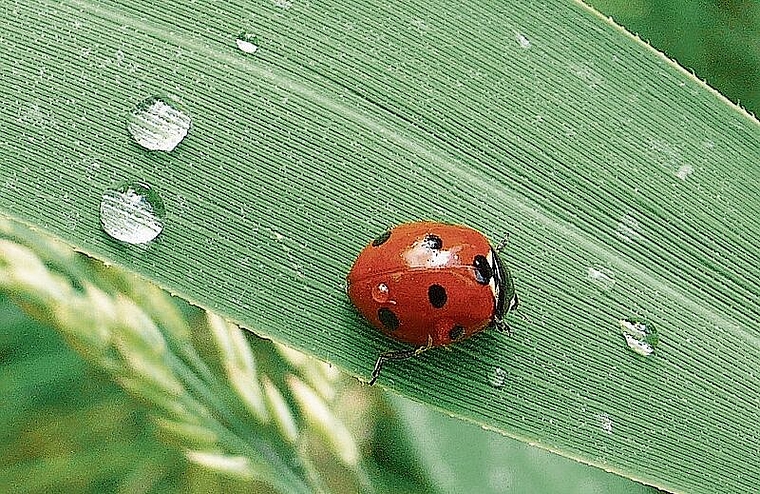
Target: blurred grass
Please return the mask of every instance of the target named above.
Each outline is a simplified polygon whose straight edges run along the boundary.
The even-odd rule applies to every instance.
[[[19,491],[42,492],[50,489],[80,491],[160,492],[194,490],[202,493],[213,486],[222,491],[235,485],[188,465],[183,456],[155,439],[146,411],[131,398],[69,350],[49,327],[33,323],[0,296],[0,393],[2,404],[0,411],[1,454],[0,485],[11,486]],[[760,108],[760,34],[760,4],[756,2],[639,1],[625,2],[599,0],[591,4],[695,72],[728,97],[756,114]],[[424,486],[426,475],[441,475],[429,463],[436,453],[424,450],[429,444],[410,442],[407,435],[422,434],[422,429],[412,433],[406,431],[392,442],[406,450],[408,460],[410,451],[416,451],[425,463],[416,474]],[[430,419],[426,426],[442,430],[442,442],[450,441],[464,430],[469,438],[472,426],[444,427]],[[566,478],[577,474],[564,473],[567,466],[546,467],[543,453],[535,454],[539,472],[560,471],[559,477]],[[595,492],[620,492],[621,485],[607,488],[595,487]],[[377,445],[389,430],[378,430]],[[410,405],[396,403],[397,407],[408,412]],[[569,492],[571,482],[566,482],[562,492]],[[471,475],[474,467],[461,465]],[[399,489],[413,489],[414,482]],[[579,466],[582,471],[599,471]]]
[[[183,491],[187,488],[186,479],[181,474],[187,467],[185,460],[178,452],[156,439],[147,412],[106,376],[97,372],[65,344],[61,336],[51,328],[28,317],[0,292],[0,482],[5,492],[146,492]]]

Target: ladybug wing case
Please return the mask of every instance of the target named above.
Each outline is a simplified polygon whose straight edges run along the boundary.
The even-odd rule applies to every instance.
[[[494,294],[486,279],[482,279],[481,264],[488,264],[487,257],[492,250],[486,238],[477,231],[467,227],[429,222],[406,223],[382,234],[361,252],[348,276],[348,295],[361,314],[376,327],[391,337],[415,345],[426,345],[430,340],[435,347],[463,339],[482,329],[493,320],[495,307]]]
[[[434,269],[387,273],[360,280],[349,284],[349,296],[361,314],[374,326],[393,338],[414,345],[423,346],[431,342],[433,346],[441,346],[467,338],[490,324],[493,315],[494,299],[489,287],[476,284],[470,268]]]

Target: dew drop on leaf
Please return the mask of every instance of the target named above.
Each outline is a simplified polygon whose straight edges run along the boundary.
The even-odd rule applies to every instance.
[[[531,48],[531,43],[526,36],[518,32],[515,34],[515,38],[521,48],[526,50]]]
[[[140,146],[153,151],[171,151],[184,139],[188,132],[191,124],[191,118],[180,109],[178,103],[167,97],[154,96],[140,102],[135,108],[130,115],[127,126],[129,132],[133,138]]]
[[[238,35],[236,39],[236,44],[239,49],[245,53],[252,54],[259,50],[259,43],[257,38],[254,34],[244,32]]]
[[[621,319],[619,322],[622,332],[629,349],[642,356],[648,356],[652,354],[659,341],[659,337],[656,329],[652,325],[637,318]]]
[[[614,286],[616,281],[614,272],[602,266],[590,266],[587,270],[587,279],[593,284],[603,291],[610,291]]]
[[[687,165],[682,165],[675,173],[676,177],[684,181],[694,172],[694,169],[692,165],[686,164]]]
[[[497,366],[493,370],[490,377],[490,385],[494,388],[499,389],[503,387],[506,381],[507,377],[507,372],[502,368]]]
[[[138,181],[127,184],[115,189],[108,189],[103,193],[100,206],[100,219],[103,230],[114,239],[131,244],[144,244],[153,240],[160,234],[164,227],[165,208],[159,195],[147,184]]]

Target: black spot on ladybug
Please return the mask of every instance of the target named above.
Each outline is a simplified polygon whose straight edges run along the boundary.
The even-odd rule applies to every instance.
[[[433,250],[440,250],[443,244],[442,240],[439,236],[432,234],[427,234],[422,242],[422,246],[426,247]]]
[[[473,265],[475,268],[475,273],[476,281],[480,284],[487,285],[490,281],[493,275],[493,270],[486,257],[482,255],[476,255],[473,261]]]
[[[454,325],[449,332],[449,336],[450,340],[455,341],[461,339],[464,334],[465,329],[463,326],[459,325]]]
[[[435,308],[442,308],[446,304],[447,300],[447,295],[446,291],[442,286],[437,284],[429,285],[428,292],[428,297],[431,304]]]
[[[397,317],[394,312],[387,308],[380,308],[378,311],[378,318],[385,329],[391,331],[395,331],[399,326],[399,321]]]
[[[373,240],[371,246],[375,247],[379,246],[386,242],[390,237],[391,235],[391,231],[389,230],[384,232]]]

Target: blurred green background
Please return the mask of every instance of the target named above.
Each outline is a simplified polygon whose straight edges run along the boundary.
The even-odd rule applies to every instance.
[[[756,115],[760,109],[760,2],[753,0],[595,0],[586,2],[659,50],[717,90],[730,100]]]
[[[145,408],[67,347],[62,338],[52,329],[28,317],[4,295],[0,295],[0,485],[6,492],[224,492],[242,487],[237,483],[188,464],[181,453],[158,440]],[[379,466],[425,477],[442,492],[461,492],[474,488],[479,492],[581,492],[586,493],[655,492],[638,484],[510,440],[399,398],[385,397],[393,413],[406,430],[389,432],[378,425],[368,441]],[[664,53],[726,96],[754,114],[760,109],[760,4],[753,0],[597,0],[589,3]],[[268,492],[264,485],[246,485],[248,491]]]

